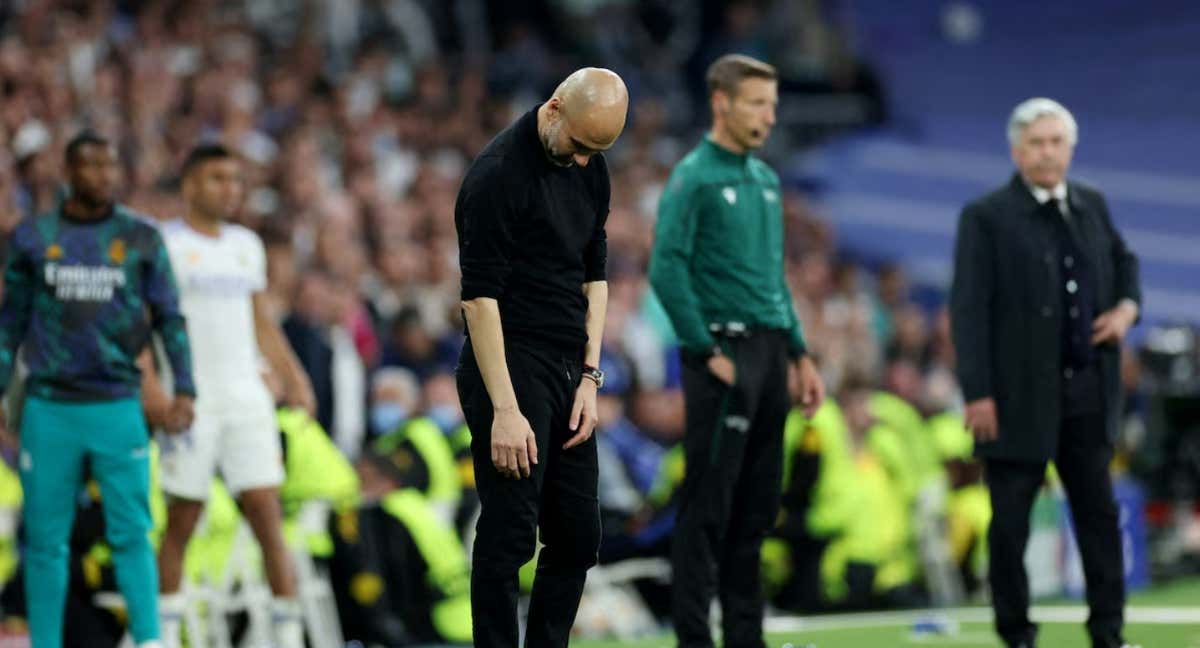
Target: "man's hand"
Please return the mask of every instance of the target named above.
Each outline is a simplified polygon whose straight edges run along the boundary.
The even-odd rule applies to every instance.
[[[192,396],[182,395],[176,395],[171,404],[166,426],[166,429],[169,433],[176,434],[186,430],[191,427],[194,419],[193,400]]]
[[[517,479],[530,476],[531,466],[537,464],[537,446],[534,434],[529,423],[516,406],[496,409],[494,413],[491,435],[491,449],[493,464],[502,475]]]
[[[736,379],[736,367],[733,361],[728,357],[722,354],[715,354],[707,360],[707,367],[712,374],[728,386],[732,386]]]
[[[159,379],[150,347],[146,346],[134,361],[141,372],[141,401],[144,417],[148,426],[152,429],[166,429],[171,427],[172,398],[164,389]]]
[[[995,403],[993,399],[989,397],[973,401],[966,406],[965,419],[965,425],[974,435],[977,441],[995,441],[998,437],[998,424]]]
[[[172,400],[155,381],[149,385],[143,384],[142,397],[142,405],[144,416],[149,427],[163,429],[170,427],[172,405]]]
[[[9,430],[8,425],[6,411],[4,407],[0,405],[0,447],[9,448],[19,448],[20,443],[16,434]]]
[[[805,414],[809,419],[813,417],[823,401],[825,396],[825,388],[820,374],[811,358],[805,354],[796,361],[799,380],[801,399]]]
[[[591,436],[598,421],[597,396],[597,384],[589,378],[584,377],[576,391],[574,402],[569,421],[571,431],[577,431],[575,435],[564,444],[563,449],[569,449],[584,442]]]
[[[1117,344],[1121,342],[1128,331],[1136,320],[1137,314],[1136,307],[1132,306],[1127,302],[1122,302],[1112,309],[1101,314],[1093,321],[1093,330],[1092,345],[1099,345],[1110,341]]]

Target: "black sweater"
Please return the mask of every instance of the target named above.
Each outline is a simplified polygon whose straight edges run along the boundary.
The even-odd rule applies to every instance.
[[[461,300],[489,297],[497,299],[506,343],[522,343],[573,357],[581,356],[587,340],[585,325],[587,302],[581,288],[584,283],[605,280],[607,249],[604,227],[609,209],[610,185],[605,158],[597,153],[586,167],[560,167],[548,160],[537,132],[537,107],[496,136],[472,164],[460,186],[455,213],[462,277]]]

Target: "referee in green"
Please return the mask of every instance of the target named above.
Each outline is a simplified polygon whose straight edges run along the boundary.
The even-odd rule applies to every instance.
[[[766,63],[741,55],[726,55],[713,63],[706,74],[714,125],[707,137],[676,166],[661,199],[649,280],[669,315],[682,347],[687,427],[685,439],[686,471],[672,552],[673,579],[672,614],[679,647],[713,646],[708,624],[711,601],[719,592],[725,647],[764,647],[762,632],[763,603],[759,573],[761,542],[773,525],[780,502],[783,427],[789,408],[788,375],[792,362],[799,373],[803,403],[810,417],[823,398],[824,387],[807,350],[785,279],[781,194],[778,174],[750,153],[763,145],[774,123],[778,99],[776,70]]]

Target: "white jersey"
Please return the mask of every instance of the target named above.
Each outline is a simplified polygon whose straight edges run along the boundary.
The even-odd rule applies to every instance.
[[[216,401],[238,400],[250,386],[251,391],[263,390],[254,320],[252,295],[266,288],[266,257],[261,239],[253,231],[236,224],[221,224],[219,235],[215,237],[196,232],[180,218],[163,225],[162,232],[170,257],[179,291],[182,310],[186,318],[192,356],[194,377],[199,398],[212,404]]]

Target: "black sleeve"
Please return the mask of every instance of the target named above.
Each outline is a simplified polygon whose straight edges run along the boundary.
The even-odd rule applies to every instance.
[[[503,293],[511,268],[513,245],[511,230],[513,213],[511,207],[512,201],[508,193],[514,183],[507,182],[502,158],[490,156],[476,160],[466,175],[461,186],[455,208],[455,219],[459,242],[460,267],[462,276],[461,299],[466,301],[480,297],[499,298]]]
[[[979,205],[968,205],[963,209],[959,221],[954,256],[954,272],[950,298],[951,329],[956,355],[958,376],[967,402],[991,396],[991,328],[995,254],[984,223],[985,212]]]
[[[145,230],[145,256],[148,261],[145,273],[144,298],[149,307],[154,327],[161,337],[174,379],[174,393],[195,397],[196,393],[192,371],[192,358],[185,320],[180,303],[177,285],[166,245],[157,229],[147,226]]]
[[[1130,299],[1138,305],[1140,320],[1142,307],[1142,296],[1140,286],[1140,267],[1138,257],[1129,249],[1120,233],[1113,224],[1108,206],[1102,195],[1097,194],[1098,201],[1105,226],[1109,231],[1112,244],[1111,251],[1114,270],[1115,292],[1118,301],[1122,299]]]
[[[595,202],[597,209],[595,225],[592,236],[585,251],[584,261],[585,267],[585,283],[606,280],[607,250],[607,241],[605,228],[610,208],[611,185],[605,157],[601,154],[593,157],[593,162],[596,166],[595,177]]]

